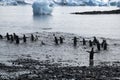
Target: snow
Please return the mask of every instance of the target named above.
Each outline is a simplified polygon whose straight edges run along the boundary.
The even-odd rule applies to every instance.
[[[34,2],[32,6],[34,15],[42,15],[51,14],[52,12],[53,7],[52,3],[51,3],[47,0],[38,0],[34,1]]]

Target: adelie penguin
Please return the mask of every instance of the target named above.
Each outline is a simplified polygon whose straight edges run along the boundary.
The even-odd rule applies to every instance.
[[[97,48],[99,52],[101,49],[101,47],[99,41],[97,43]]]
[[[106,50],[107,50],[107,46],[108,46],[107,42],[105,42],[104,45],[103,49]]]
[[[60,41],[60,44],[64,43],[63,42],[63,38],[61,37],[59,37]]]
[[[58,45],[58,40],[56,36],[55,35],[54,40],[56,45]]]
[[[103,40],[102,44],[101,45],[103,49],[103,50],[107,50],[107,48],[108,44],[107,44],[106,40]]]
[[[3,39],[3,37],[0,33],[0,39]]]
[[[10,41],[13,42],[14,40],[14,39],[13,35],[10,35]]]
[[[104,43],[106,43],[106,40],[103,40],[101,44],[102,49],[104,47]]]
[[[93,43],[90,39],[89,41],[89,47],[92,47],[93,45]]]
[[[7,40],[9,41],[10,39],[8,32],[6,35]]]
[[[79,38],[75,37],[73,39],[73,45],[76,46],[77,46],[77,39]]]
[[[23,35],[23,42],[26,43],[27,39],[26,41],[26,37],[27,36]]]
[[[93,43],[95,46],[98,41],[96,37],[94,37],[93,42]]]
[[[94,59],[94,53],[96,53],[94,50],[94,48],[92,48],[91,51],[86,51],[89,53],[90,53],[89,59],[92,60]]]
[[[19,38],[19,36],[16,36],[16,44],[19,44],[20,43]]]
[[[13,34],[14,40],[16,40],[16,36],[17,36],[14,32]]]
[[[32,33],[31,35],[31,41],[34,41],[35,39]]]
[[[86,41],[84,37],[83,40],[83,45],[86,45]]]

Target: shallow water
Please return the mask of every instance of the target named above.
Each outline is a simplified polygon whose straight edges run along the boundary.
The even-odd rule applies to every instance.
[[[0,6],[0,34],[6,34],[4,33],[9,32],[14,33],[12,32],[21,33],[28,33],[35,32],[50,31],[57,32],[55,31],[64,32],[73,33],[78,34],[84,36],[96,36],[112,38],[119,38],[120,40],[120,25],[119,23],[120,19],[120,15],[116,14],[118,15],[113,14],[115,15],[73,15],[68,13],[79,11],[81,12],[85,11],[100,10],[107,10],[116,9],[116,7],[55,7],[53,12],[52,15],[42,16],[33,16],[32,9],[31,5],[28,6]]]

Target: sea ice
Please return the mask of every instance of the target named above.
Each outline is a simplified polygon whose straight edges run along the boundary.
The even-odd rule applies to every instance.
[[[32,6],[33,10],[33,14],[36,15],[47,15],[52,13],[53,8],[53,4],[51,3],[47,0],[38,0],[34,1]]]

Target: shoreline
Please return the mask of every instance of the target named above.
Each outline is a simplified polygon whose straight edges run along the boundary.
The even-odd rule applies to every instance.
[[[76,65],[81,65],[82,66],[86,65],[85,63],[89,64],[89,53],[85,52],[91,50],[92,47],[89,47],[89,43],[88,42],[89,40],[93,40],[93,37],[86,37],[80,36],[76,34],[69,33],[57,32],[39,32],[41,33],[36,32],[36,33],[31,33],[25,34],[27,38],[27,42],[25,44],[22,39],[23,35],[24,34],[19,34],[20,40],[20,42],[17,46],[14,40],[14,42],[8,41],[6,39],[0,40],[0,44],[3,44],[0,47],[1,52],[1,59],[0,62],[3,59],[3,63],[5,59],[5,63],[7,59],[6,57],[9,57],[10,56],[10,59],[16,59],[20,57],[25,57],[29,58],[30,57],[34,59],[43,60],[48,60],[47,58],[54,62],[60,62],[62,61],[65,65],[67,61],[71,65],[75,65],[74,63],[76,63]],[[99,37],[96,36],[100,42],[101,44],[102,40],[106,39],[108,43],[108,49],[109,50],[105,51],[101,48],[101,51],[98,51],[96,46],[93,46],[98,53],[94,55],[96,56],[95,60],[95,64],[98,64],[99,62],[100,61],[107,62],[111,61],[114,62],[118,60],[119,61],[120,61],[117,57],[116,59],[117,60],[110,60],[109,57],[107,59],[103,59],[107,57],[106,55],[120,54],[119,53],[120,43],[119,45],[120,40],[118,39],[114,39]],[[53,33],[54,34],[58,37],[56,38],[63,37],[64,37],[63,44],[55,45]],[[76,47],[73,46],[73,37],[75,36],[80,39],[78,39],[78,43]],[[35,37],[36,35],[38,36],[38,40],[31,42],[30,39],[30,35],[33,34]],[[84,37],[86,41],[86,45],[83,45],[82,41],[83,39]],[[99,57],[99,55],[102,58],[101,60]],[[44,44],[44,45],[41,43],[42,41]],[[82,57],[81,56],[81,55],[85,57],[84,58]],[[39,56],[43,56],[44,57],[39,57]],[[82,63],[81,60],[81,59],[83,59]],[[102,56],[105,55],[106,57]],[[2,58],[3,57],[5,57],[6,58]],[[70,63],[72,62],[73,64]],[[112,55],[111,57],[113,57]],[[116,57],[118,56],[114,56]],[[80,60],[80,64],[79,62]],[[6,50],[8,51],[5,51]],[[61,52],[63,53],[60,53]],[[4,54],[5,53],[7,54]],[[66,58],[67,57],[69,58]],[[100,59],[97,59],[98,58]]]
[[[16,80],[20,79],[23,80],[28,80],[51,79],[51,80],[56,79],[116,79],[120,78],[119,74],[120,70],[120,61],[119,56],[120,44],[120,40],[115,39],[111,39],[98,37],[96,36],[101,43],[103,39],[106,39],[109,45],[108,50],[104,51],[102,48],[100,52],[94,54],[94,64],[89,66],[89,53],[85,52],[91,50],[91,47],[88,46],[88,40],[93,40],[93,37],[85,37],[74,34],[57,32],[43,32],[41,33],[37,32],[35,33],[31,33],[25,34],[27,38],[27,42],[23,44],[22,36],[23,38],[23,34],[18,34],[20,38],[20,43],[16,45],[15,41],[13,42],[7,41],[6,38],[2,40],[0,40],[0,66],[0,79]],[[55,45],[54,38],[53,34],[54,35],[58,38],[61,36],[65,38],[63,44]],[[31,34],[36,35],[38,36],[38,40],[31,42],[30,40],[30,36]],[[75,35],[78,39],[78,43],[76,47],[73,46],[73,40],[72,40]],[[85,38],[87,42],[86,46],[82,44],[82,39]],[[98,51],[95,45],[95,51]],[[43,42],[43,43],[40,42],[44,41]]]

